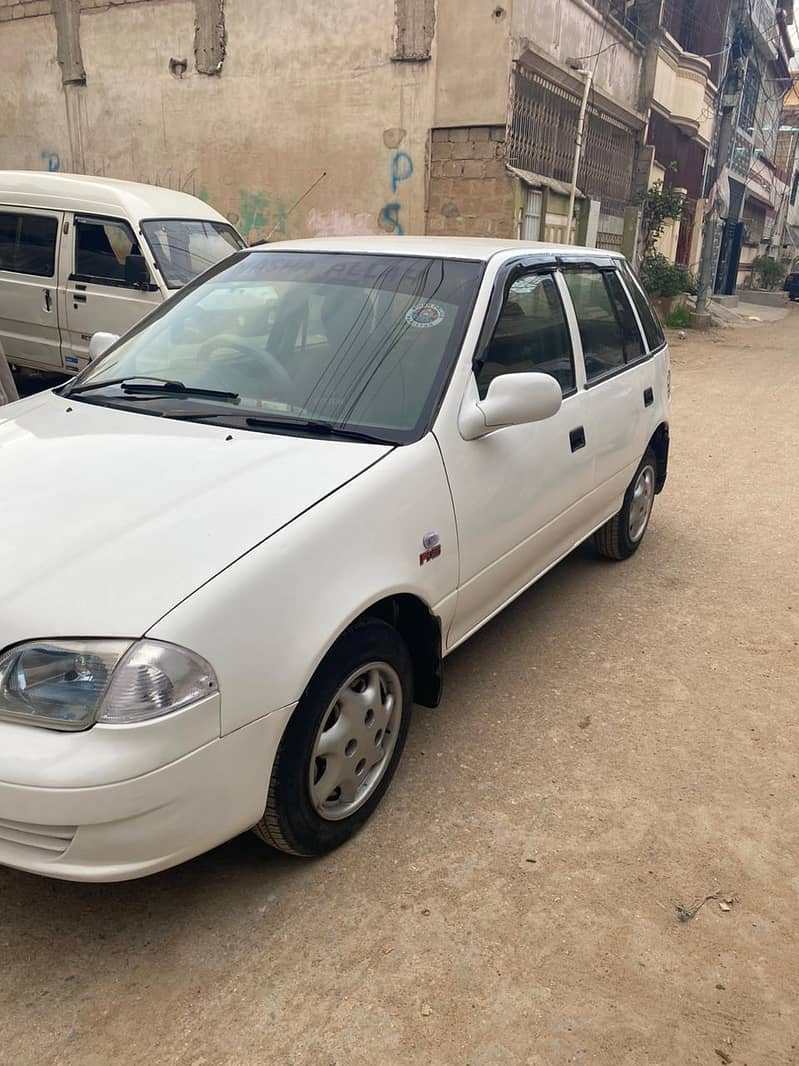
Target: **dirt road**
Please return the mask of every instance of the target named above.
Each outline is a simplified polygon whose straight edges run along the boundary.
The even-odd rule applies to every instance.
[[[796,727],[799,698],[799,308],[784,321],[674,342],[672,471],[641,552],[626,564],[603,563],[581,549],[447,662],[447,699],[437,711],[418,710],[403,764],[381,810],[357,841],[326,860],[307,864],[267,853],[247,835],[181,868],[141,882],[109,887],[62,884],[0,869],[0,1063],[16,1066],[138,1064],[312,1066],[391,1064],[481,1066],[642,1066],[728,1063],[769,1066],[799,1062],[799,734]],[[680,922],[677,911],[714,894],[692,919]]]

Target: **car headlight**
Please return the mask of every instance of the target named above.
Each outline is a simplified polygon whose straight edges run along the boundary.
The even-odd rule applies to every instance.
[[[122,724],[144,721],[179,709],[217,690],[217,679],[211,666],[198,655],[177,646],[152,640],[92,640],[31,641],[0,653],[0,717],[63,730],[83,730],[96,722]]]

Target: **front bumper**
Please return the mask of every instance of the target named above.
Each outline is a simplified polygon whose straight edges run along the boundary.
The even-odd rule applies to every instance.
[[[165,869],[201,853],[253,826],[263,813],[274,756],[292,707],[274,712],[224,737],[217,735],[179,756],[174,750],[186,728],[187,714],[206,713],[200,705],[144,726],[92,730],[76,734],[55,733],[27,726],[0,726],[7,733],[0,758],[0,864],[65,880],[110,882],[131,879]],[[32,757],[37,747],[51,752],[50,760]],[[218,705],[208,708],[208,719],[218,720]],[[157,767],[141,772],[143,760]],[[161,753],[160,762],[152,763],[156,747]],[[55,762],[51,756],[60,750],[63,757]]]

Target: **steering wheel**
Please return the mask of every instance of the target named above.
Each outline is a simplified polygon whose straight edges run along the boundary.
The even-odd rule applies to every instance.
[[[216,353],[223,350],[239,352],[256,358],[262,361],[266,370],[280,385],[291,386],[293,381],[284,366],[270,353],[266,349],[258,350],[233,337],[226,335],[218,335],[204,342],[197,350],[197,359],[207,364],[211,362]]]

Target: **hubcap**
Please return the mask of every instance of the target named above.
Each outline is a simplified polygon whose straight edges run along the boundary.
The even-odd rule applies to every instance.
[[[655,477],[654,469],[650,466],[644,466],[639,473],[634,486],[629,510],[628,525],[629,538],[634,543],[639,541],[645,532],[649,519],[654,501]]]
[[[309,787],[312,804],[319,815],[326,820],[340,820],[349,816],[364,804],[377,787],[385,772],[395,746],[403,713],[401,684],[398,675],[388,663],[376,662],[361,667],[346,680],[326,711],[315,740],[309,767]]]

